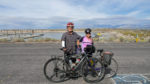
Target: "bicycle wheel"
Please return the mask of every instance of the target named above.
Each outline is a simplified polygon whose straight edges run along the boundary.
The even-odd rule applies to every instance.
[[[112,77],[116,75],[118,70],[118,65],[117,61],[113,58],[111,60],[111,64],[106,67],[105,76],[107,78],[108,78]]]
[[[96,58],[91,58],[85,62],[82,66],[82,76],[85,81],[89,83],[95,83],[101,81],[103,79],[105,72],[105,67],[103,67],[102,63]]]
[[[53,58],[51,59],[50,59],[45,63],[44,68],[44,74],[47,79],[52,82],[55,82],[56,83],[65,81],[65,74],[66,76],[65,71],[65,65],[64,60],[63,60],[59,58]]]

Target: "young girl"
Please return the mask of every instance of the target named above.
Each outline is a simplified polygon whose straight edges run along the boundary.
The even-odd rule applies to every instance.
[[[84,50],[85,47],[86,49],[87,45],[93,45],[93,41],[91,37],[91,30],[92,29],[88,28],[86,30],[85,28],[85,33],[86,35],[80,39],[82,52],[82,53],[86,52]]]
[[[92,29],[88,28],[86,30],[85,28],[85,33],[86,35],[80,39],[81,45],[81,52],[84,54],[85,51],[83,50],[89,45],[93,46],[93,41],[91,37],[91,30]],[[77,63],[81,60],[80,59],[76,59],[76,63],[72,63],[71,67],[74,67],[76,64]],[[92,53],[90,53],[89,57],[93,56],[92,55]],[[80,48],[79,47],[79,49],[80,49]]]

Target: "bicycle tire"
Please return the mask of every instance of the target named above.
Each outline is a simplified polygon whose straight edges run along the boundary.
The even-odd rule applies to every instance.
[[[83,63],[83,65],[82,65],[82,76],[85,81],[89,83],[97,83],[98,82],[100,82],[104,78],[104,74],[105,74],[105,68],[102,64],[97,58],[94,58],[95,60],[94,63],[99,64],[97,67],[94,66],[94,68],[91,68],[89,67],[88,61],[85,62],[85,63]],[[88,76],[90,77],[91,76],[92,78],[94,78],[95,76],[97,76],[97,79],[89,79]],[[99,68],[100,72],[99,72],[97,74],[96,69],[98,69]],[[89,75],[87,76],[87,75]],[[90,69],[91,69],[91,70]],[[95,71],[94,71],[95,70]],[[97,70],[98,71],[98,70]],[[88,71],[88,72],[87,72]],[[95,73],[96,73],[96,74]]]
[[[117,74],[118,70],[118,65],[117,61],[113,58],[111,60],[111,64],[106,67],[106,71],[105,70],[106,78],[110,78],[115,76]],[[110,68],[111,71],[108,71]],[[113,69],[113,73],[110,72],[112,72]],[[109,72],[108,74],[107,71]],[[113,67],[113,68],[112,69],[112,67]]]
[[[65,73],[66,73],[65,70],[65,65],[64,60],[63,60],[59,58],[51,58],[53,59],[49,59],[44,65],[44,74],[47,79],[52,82],[57,83],[62,82],[66,80],[65,77]],[[57,76],[61,74],[62,74],[63,74],[62,77],[64,74],[64,77],[62,79],[58,80],[55,80],[51,78],[55,75],[57,75]],[[49,72],[47,71],[48,69],[48,65],[53,65],[53,64],[50,63],[55,62],[54,64],[55,64],[53,70],[52,67],[53,66],[51,66],[49,70],[51,69],[51,71]],[[56,65],[60,62],[60,63],[64,65],[60,66]],[[55,70],[57,70],[58,69],[58,74],[57,73]],[[52,75],[48,75],[50,74],[50,72],[52,72]],[[61,67],[62,68],[60,68],[60,67]],[[59,77],[58,76],[58,78],[59,78]],[[58,68],[58,67],[59,67],[59,68]]]

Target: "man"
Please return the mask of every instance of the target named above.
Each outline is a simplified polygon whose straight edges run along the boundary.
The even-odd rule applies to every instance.
[[[80,42],[79,41],[81,37],[81,36],[77,34],[77,33],[73,31],[74,27],[74,24],[72,22],[68,22],[70,23],[67,23],[67,32],[66,32],[63,34],[61,39],[62,43],[63,50],[67,52],[67,55],[72,55],[77,53],[77,48],[79,48]],[[73,58],[71,59],[73,63],[72,64],[71,66],[74,66],[76,61],[76,60],[77,59]],[[66,61],[69,62],[69,59],[67,58],[66,57]]]
[[[73,31],[74,27],[74,24],[72,22],[68,22],[70,23],[67,23],[67,32],[65,32],[62,36],[61,40],[62,42],[62,46],[65,52],[67,50],[69,54],[76,54],[77,50],[77,48],[78,48],[80,44],[79,39],[80,41],[81,36],[77,34],[77,33]]]

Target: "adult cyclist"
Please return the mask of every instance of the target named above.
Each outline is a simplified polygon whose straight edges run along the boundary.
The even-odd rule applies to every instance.
[[[68,56],[73,55],[77,53],[77,48],[79,48],[80,42],[79,40],[81,39],[81,36],[77,34],[77,33],[73,31],[74,27],[74,24],[72,22],[68,22],[70,23],[67,23],[67,32],[66,32],[63,34],[61,39],[62,45],[64,51],[68,53],[66,53]],[[71,59],[74,64],[75,64],[76,60],[76,59],[73,58]],[[67,62],[69,62],[69,59],[67,59]]]

